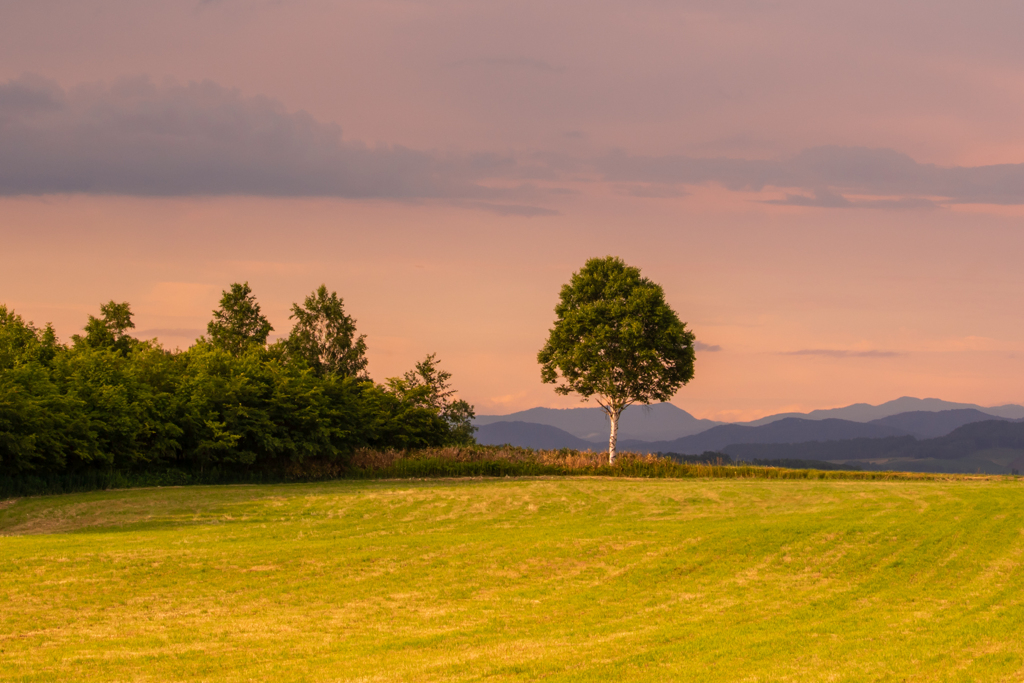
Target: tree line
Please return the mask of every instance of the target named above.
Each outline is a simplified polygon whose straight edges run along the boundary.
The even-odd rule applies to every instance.
[[[133,338],[134,322],[129,304],[110,301],[66,344],[60,342],[51,325],[40,328],[0,304],[0,476],[10,477],[108,470],[136,472],[170,467],[197,472],[211,470],[265,471],[314,458],[342,460],[357,448],[398,449],[473,444],[473,407],[455,396],[450,373],[441,370],[433,353],[403,375],[375,383],[368,375],[365,336],[357,334],[355,320],[345,312],[342,298],[322,286],[292,308],[293,327],[287,337],[268,344],[271,327],[247,283],[234,283],[224,293],[203,337],[185,351],[163,349],[158,341]]]

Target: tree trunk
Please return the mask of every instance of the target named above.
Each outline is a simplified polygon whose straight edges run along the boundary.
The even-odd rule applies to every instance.
[[[608,411],[611,425],[610,429],[609,452],[609,465],[615,464],[614,463],[616,456],[617,433],[618,421],[622,410],[613,410]]]

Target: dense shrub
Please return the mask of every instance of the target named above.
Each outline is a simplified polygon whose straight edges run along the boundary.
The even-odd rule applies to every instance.
[[[155,341],[140,341],[127,334],[133,326],[129,304],[104,303],[101,318],[90,317],[83,334],[74,336],[71,345],[59,344],[51,328],[40,329],[0,305],[0,481],[7,491],[77,490],[148,481],[280,480],[288,477],[288,467],[310,460],[336,475],[356,448],[408,449],[472,443],[471,406],[451,398],[453,393],[432,355],[404,377],[377,384],[366,377],[362,338],[353,338],[354,320],[345,317],[335,336],[321,334],[316,350],[323,354],[347,354],[355,358],[348,365],[312,363],[308,349],[296,354],[288,342],[266,346],[269,328],[247,286],[235,285],[226,294],[211,326],[218,333],[181,352],[167,352]],[[344,316],[341,300],[332,294],[329,316]],[[303,318],[303,335],[318,323],[314,311]],[[349,366],[359,369],[358,377],[345,371]]]

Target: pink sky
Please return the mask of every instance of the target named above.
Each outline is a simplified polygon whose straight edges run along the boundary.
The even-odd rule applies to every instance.
[[[287,333],[289,307],[323,282],[342,296],[370,346],[370,374],[379,379],[401,373],[435,350],[465,398],[483,414],[575,404],[540,383],[535,355],[546,337],[560,285],[590,256],[618,255],[664,286],[669,300],[700,340],[696,377],[672,402],[699,417],[737,419],[915,395],[984,404],[1024,403],[1024,321],[1019,314],[1024,283],[1024,133],[1019,124],[1024,106],[1024,9],[1017,3],[885,2],[637,2],[537,3],[264,1],[23,3],[0,1],[0,302],[40,324],[51,320],[65,340],[107,299],[131,301],[140,333],[182,347],[201,334],[223,287],[247,279],[279,333]]]

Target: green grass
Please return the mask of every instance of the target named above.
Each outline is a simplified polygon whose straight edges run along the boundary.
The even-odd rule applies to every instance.
[[[567,477],[542,479],[395,481],[341,481],[313,484],[139,489],[0,502],[0,681],[380,681],[403,680],[972,681],[1024,681],[1024,482],[1012,479],[878,482],[872,481]]]

